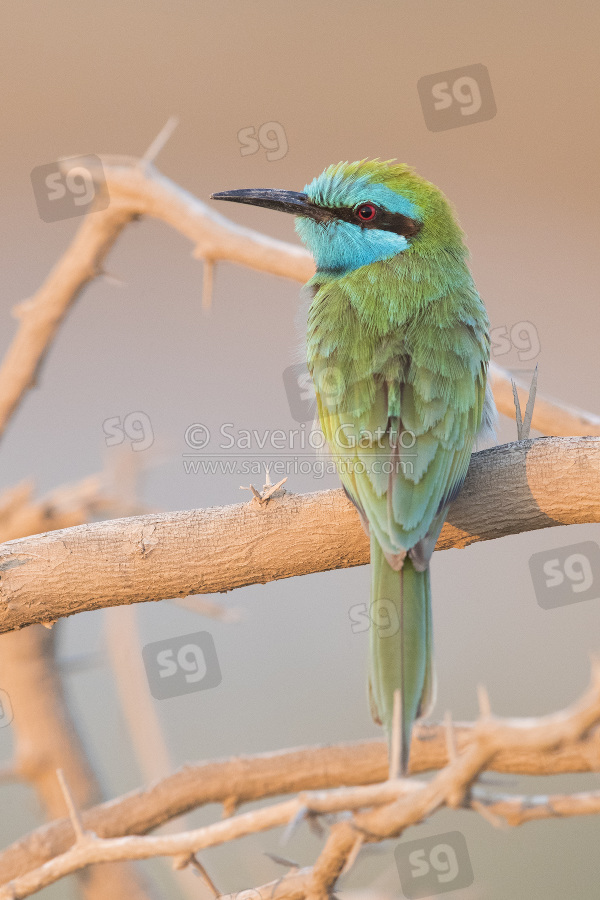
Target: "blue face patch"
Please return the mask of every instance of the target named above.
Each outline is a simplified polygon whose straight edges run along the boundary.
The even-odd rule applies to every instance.
[[[299,216],[296,220],[296,231],[314,256],[318,270],[343,274],[373,262],[389,258],[405,250],[409,245],[405,237],[390,231],[365,228],[340,220],[323,223]],[[422,219],[418,209],[410,200],[381,183],[375,183],[366,175],[350,178],[341,170],[327,170],[305,186],[305,192],[313,203],[321,206],[354,208],[362,203],[371,202],[393,213],[398,213],[418,221]]]
[[[365,228],[340,220],[336,220],[326,223],[321,223],[305,217],[297,217],[295,225],[297,233],[313,255],[318,270],[343,274],[373,262],[391,257],[405,250],[409,245],[406,238],[393,232]]]

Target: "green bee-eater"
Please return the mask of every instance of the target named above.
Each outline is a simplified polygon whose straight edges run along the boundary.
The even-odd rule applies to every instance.
[[[450,505],[463,485],[476,436],[485,429],[493,431],[494,403],[486,384],[489,358],[489,320],[466,263],[467,253],[462,234],[444,194],[405,165],[366,160],[332,165],[300,192],[254,189],[220,192],[212,198],[252,204],[295,214],[297,232],[314,256],[317,272],[307,285],[313,294],[307,325],[307,358],[316,391],[320,423],[344,487],[370,537],[372,577],[369,682],[370,705],[375,720],[384,725],[391,741],[395,692],[399,692],[401,724],[399,740],[400,770],[406,772],[413,720],[426,714],[434,699],[429,562]]]

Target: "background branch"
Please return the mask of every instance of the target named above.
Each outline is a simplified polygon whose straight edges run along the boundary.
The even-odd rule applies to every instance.
[[[0,368],[0,438],[24,394],[35,385],[39,370],[63,320],[86,284],[103,273],[104,259],[125,227],[140,216],[148,216],[163,221],[187,237],[195,245],[194,255],[208,263],[205,287],[208,296],[215,262],[224,260],[300,282],[306,282],[315,271],[311,255],[304,248],[271,238],[233,223],[159,172],[149,160],[127,157],[103,156],[103,174],[111,201],[106,209],[93,208],[93,214],[86,216],[73,241],[36,294],[16,307],[14,313],[21,323]],[[538,395],[532,423],[533,428],[552,435],[600,435],[600,417],[555,402]],[[513,418],[513,406],[510,376],[498,366],[492,366],[491,383],[499,411]],[[100,191],[98,202],[102,205],[103,196]]]
[[[586,693],[567,710],[535,719],[500,719],[486,713],[472,728],[470,739],[460,752],[457,747],[447,765],[428,782],[396,779],[371,787],[344,788],[313,794],[302,794],[295,799],[277,803],[190,831],[159,837],[133,836],[114,838],[93,835],[76,843],[38,868],[12,879],[0,889],[0,898],[18,900],[92,863],[168,855],[177,859],[245,836],[285,825],[306,814],[353,810],[352,820],[344,819],[333,826],[321,854],[307,878],[303,894],[307,900],[326,900],[353,853],[359,836],[366,842],[375,842],[398,836],[409,825],[419,822],[444,806],[485,808],[485,818],[500,817],[503,809],[514,824],[527,821],[526,815],[518,815],[515,807],[523,808],[523,798],[477,799],[474,805],[471,786],[481,773],[492,766],[496,756],[507,751],[548,753],[563,745],[580,741],[600,722],[600,664],[594,663],[592,683]],[[568,801],[563,797],[549,798],[545,804],[535,797],[536,818],[596,812],[600,809],[600,795],[576,795]],[[82,825],[87,832],[90,827],[84,816]]]
[[[146,833],[169,821],[206,804],[219,803],[230,809],[255,800],[298,792],[373,784],[386,781],[388,770],[387,744],[383,741],[366,741],[325,747],[309,747],[185,766],[167,777],[126,795],[88,810],[82,814],[85,827],[104,837]],[[506,774],[545,775],[597,771],[600,767],[600,729],[596,728],[581,738],[566,741],[551,750],[525,746],[499,749],[487,769]],[[0,883],[7,881],[66,851],[73,839],[68,819],[41,826],[0,853]],[[415,726],[411,751],[410,773],[415,774],[442,768],[448,763],[446,726],[420,723]],[[462,753],[472,741],[475,723],[456,723],[454,727],[457,752]]]
[[[10,696],[14,714],[12,728],[15,738],[13,776],[31,785],[48,819],[59,819],[65,815],[65,802],[56,771],[62,769],[77,807],[86,807],[100,802],[101,788],[69,710],[56,660],[57,632],[35,625],[16,632],[0,635],[0,683]],[[5,540],[20,534],[26,535],[43,529],[64,527],[85,522],[92,514],[115,504],[105,489],[105,476],[91,476],[78,484],[61,487],[40,501],[32,500],[33,484],[25,483],[3,494],[0,500],[0,537]],[[80,888],[86,900],[113,900],[117,896],[125,896],[133,900],[147,900],[158,895],[130,863],[118,862],[79,873]]]

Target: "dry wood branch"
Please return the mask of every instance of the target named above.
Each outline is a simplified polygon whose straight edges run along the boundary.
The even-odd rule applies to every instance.
[[[106,489],[106,479],[104,475],[92,475],[74,485],[63,486],[37,500],[33,499],[34,486],[32,482],[24,482],[9,489],[0,495],[0,541],[5,542],[25,536],[71,527],[87,522],[96,515],[114,507],[116,502]]]
[[[98,803],[101,795],[100,788],[68,708],[56,663],[56,632],[33,626],[19,631],[0,636],[0,683],[10,696],[15,715],[13,725],[15,740],[13,771],[15,777],[28,782],[34,790],[48,818],[55,819],[65,814],[64,793],[56,776],[56,768],[63,769],[77,808]],[[115,504],[106,491],[106,478],[98,474],[74,485],[64,486],[38,501],[32,500],[32,486],[26,483],[6,492],[0,501],[0,537],[6,540],[18,534],[31,534],[50,528],[60,528],[84,522],[91,515]],[[146,900],[155,895],[130,864],[119,862],[80,873],[80,885],[87,900],[107,900],[116,896],[126,896],[132,900]]]
[[[55,662],[54,649],[56,634],[37,625],[18,632],[0,636],[0,682],[11,698],[14,714],[13,728],[16,739],[14,770],[17,776],[31,784],[50,819],[65,815],[64,798],[55,772],[60,765],[65,771],[68,783],[79,807],[97,803],[100,797],[99,786],[69,712]],[[120,895],[135,900],[145,900],[154,895],[128,864],[119,863],[91,870],[82,878],[86,900],[103,900]],[[67,830],[72,837],[71,825],[67,823]]]
[[[0,682],[10,697],[14,712],[15,758],[14,767],[20,778],[29,782],[35,790],[49,818],[56,818],[65,815],[66,810],[62,793],[56,774],[56,768],[63,768],[79,807],[99,803],[99,788],[87,760],[82,744],[69,715],[63,689],[55,663],[56,633],[35,625],[17,633],[0,636]]]
[[[169,751],[156,708],[149,693],[141,652],[142,648],[138,625],[139,609],[132,605],[105,611],[106,639],[112,668],[128,735],[144,781],[150,783],[163,778],[172,770]],[[198,891],[197,879],[189,866],[175,866],[175,878],[186,897],[196,900]],[[167,823],[164,833],[188,828],[186,820],[181,818],[178,823]]]
[[[369,562],[369,546],[354,509],[340,490],[272,498],[264,509],[252,503],[219,508],[151,515],[91,524],[10,542],[0,546],[0,632],[103,607],[226,590],[319,571],[364,564]],[[551,526],[600,521],[600,440],[596,438],[544,438],[497,447],[474,454],[464,488],[453,506],[436,548],[464,547],[474,542]],[[39,584],[44,584],[44,594],[40,597]]]
[[[104,259],[125,226],[142,215],[158,218],[182,233],[194,243],[198,255],[214,262],[225,259],[253,268],[305,282],[315,270],[311,258],[304,249],[278,241],[232,223],[158,172],[150,163],[127,159],[112,163],[108,157],[104,170],[111,203],[106,209],[92,211],[84,220],[73,242],[35,295],[14,309],[20,321],[19,328],[0,369],[0,437],[26,391],[35,385],[39,369],[64,318],[86,284],[101,274]]]
[[[305,898],[309,900],[328,900],[353,851],[353,836],[362,835],[365,841],[375,842],[399,836],[407,826],[421,822],[442,806],[475,808],[491,821],[517,825],[534,819],[600,812],[600,793],[577,794],[567,798],[563,795],[527,798],[519,797],[490,797],[484,802],[475,798],[471,786],[480,773],[490,766],[498,750],[521,745],[544,752],[561,744],[561,737],[583,736],[600,721],[600,664],[594,663],[592,684],[586,695],[569,710],[542,718],[537,721],[499,720],[490,716],[482,718],[476,726],[473,739],[466,748],[428,783],[418,785],[415,791],[401,795],[392,803],[355,814],[351,821],[340,822],[333,826],[328,840],[313,868],[295,872],[280,881],[272,895],[281,898]],[[269,896],[269,885],[257,889],[261,897]],[[290,888],[285,889],[289,878]]]
[[[387,746],[383,740],[326,747],[312,747],[187,766],[150,786],[91,809],[82,814],[84,827],[103,837],[145,833],[202,805],[225,802],[233,797],[238,805],[258,799],[311,790],[313,806],[319,806],[318,791],[345,786],[347,789],[385,781],[388,774]],[[496,772],[547,775],[600,770],[600,728],[581,739],[566,742],[555,749],[544,751],[526,746],[499,751],[487,768]],[[73,839],[68,820],[64,819],[41,827],[0,853],[0,883],[10,880],[66,851]],[[445,725],[421,725],[415,727],[411,752],[411,774],[443,768],[448,763]],[[454,734],[458,754],[462,753],[472,741],[475,724],[454,723]]]
[[[281,497],[261,510],[242,507],[133,519],[65,531],[60,537],[46,535],[0,547],[0,611],[3,631],[102,606],[206,592],[368,561],[368,548],[351,509],[335,491],[303,498]],[[394,833],[440,805],[475,805],[488,816],[516,820],[598,811],[595,793],[551,800],[480,796],[470,792],[470,784],[481,769],[495,767],[507,749],[493,738],[508,740],[510,758],[543,751],[554,764],[560,755],[548,735],[560,732],[577,759],[591,752],[597,767],[598,749],[575,713],[543,723],[546,742],[523,740],[523,730],[511,744],[511,725],[489,719],[477,727],[466,747],[461,747],[460,729],[452,728],[451,763],[430,785],[413,784],[410,793],[400,781],[371,789],[363,787],[333,795],[304,797],[193,832],[158,838],[128,838],[104,841],[83,840],[35,873],[23,874],[21,882],[2,896],[27,896],[33,883],[47,884],[94,861],[145,858],[161,853],[181,858],[197,849],[281,823],[300,809],[355,809],[357,804],[388,805],[335,826],[323,853],[298,896],[325,897],[357,849],[357,833]],[[0,436],[26,390],[32,386],[62,321],[85,284],[101,273],[102,262],[124,226],[142,214],[161,219],[185,234],[205,261],[205,300],[210,296],[214,261],[223,259],[302,281],[312,275],[313,265],[306,251],[237,227],[159,174],[150,163],[155,144],[144,161],[108,161],[105,169],[111,200],[109,207],[86,218],[73,243],[36,295],[16,310],[21,323],[0,371]],[[551,525],[598,521],[598,442],[569,440],[562,442],[529,442],[477,455],[462,499],[456,504],[437,548],[462,547],[474,541]],[[600,418],[538,397],[532,427],[557,434],[584,432],[600,436]],[[5,535],[22,534],[36,517],[14,519],[32,505],[22,489],[3,503]],[[218,579],[220,563],[216,547],[227,530],[236,554],[235,584]],[[499,409],[512,416],[512,401],[503,402],[510,380],[496,367],[491,376]],[[261,538],[260,559],[246,552],[251,538]],[[568,473],[570,495],[559,496],[555,486]],[[339,512],[343,526],[332,536],[331,513]],[[43,578],[50,594],[40,602],[36,587]],[[118,584],[109,579],[115,565],[123,565]],[[266,569],[265,536],[274,556]],[[123,895],[123,880],[116,877],[114,894]],[[327,519],[326,547],[318,530]],[[43,528],[56,527],[61,520],[55,515]],[[201,555],[209,551],[192,567],[181,564]],[[230,783],[225,801],[233,802]],[[133,898],[136,887],[124,892]]]
[[[235,224],[164,176],[148,160],[106,156],[103,160],[103,170],[110,198],[109,206],[86,216],[73,242],[35,295],[15,309],[20,326],[0,369],[0,438],[25,392],[34,385],[41,365],[64,318],[86,284],[102,273],[103,261],[123,229],[132,221],[143,215],[161,220],[190,239],[195,247],[195,256],[207,261],[205,276],[205,304],[208,305],[214,264],[221,259],[304,283],[314,273],[314,264],[308,252],[301,247],[276,240]],[[544,433],[559,435],[600,435],[600,418],[538,396],[532,426]],[[496,365],[492,369],[492,385],[499,410],[512,418],[510,375]]]
[[[106,209],[86,216],[69,250],[56,265],[35,296],[19,305],[14,311],[20,322],[18,331],[0,367],[0,437],[26,391],[35,385],[39,368],[65,316],[85,285],[100,273],[103,260],[122,230],[135,216],[130,209],[115,199]]]
[[[503,794],[485,794],[473,788],[471,802],[464,805],[478,810],[476,803],[493,814],[495,818],[508,825],[515,826],[545,818],[600,814],[600,791],[567,794],[528,796],[514,796]]]
[[[157,837],[86,838],[38,868],[11,880],[0,889],[0,900],[18,900],[92,863],[131,859],[144,859],[164,855],[179,858],[245,836],[285,825],[304,810],[317,813],[355,810],[351,821],[345,820],[334,825],[324,848],[311,872],[307,874],[303,897],[312,900],[328,899],[360,836],[369,843],[397,836],[409,825],[421,821],[441,807],[473,806],[471,786],[481,773],[490,767],[498,754],[510,750],[546,753],[562,745],[580,741],[600,722],[600,664],[595,663],[591,687],[570,709],[534,720],[500,719],[490,716],[480,720],[472,729],[471,738],[463,750],[429,782],[417,782],[400,779],[369,787],[342,788],[314,795],[309,793],[191,831]],[[577,795],[569,801],[562,796],[542,802],[539,797],[533,800],[537,818],[597,812],[600,807],[598,794]],[[505,821],[526,822],[522,798],[503,797],[486,801],[486,817],[506,814]],[[485,802],[478,797],[476,807]]]

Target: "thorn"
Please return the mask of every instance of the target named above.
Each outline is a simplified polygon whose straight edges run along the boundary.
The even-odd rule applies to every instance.
[[[285,829],[281,838],[280,844],[283,846],[287,843],[298,826],[307,815],[309,811],[307,806],[302,805],[292,817]]]
[[[538,367],[536,363],[536,365],[530,387],[528,399],[526,406],[525,415],[523,425],[523,439],[529,439],[531,425],[537,389]]]
[[[204,867],[197,858],[196,855],[192,854],[188,861],[195,871],[204,882],[216,898],[222,896],[222,892],[217,888]]]
[[[296,870],[300,868],[300,865],[297,863],[280,856],[265,851],[265,855],[277,864],[283,866],[292,870]]]
[[[354,843],[345,863],[340,875],[346,874],[353,866],[359,853],[365,838],[360,834]]]
[[[479,684],[477,687],[477,694],[480,713],[480,718],[489,718],[491,715],[491,708],[489,696],[487,690],[483,684]]]
[[[59,782],[67,808],[70,820],[74,830],[76,838],[76,843],[84,840],[93,833],[85,832],[80,815],[69,789],[62,769],[58,768],[56,771]]]
[[[522,420],[520,403],[517,388],[515,383],[513,379],[511,379],[512,388],[515,407],[517,430],[517,439],[521,441],[521,437],[523,425]]]
[[[446,744],[449,763],[451,763],[455,761],[457,757],[457,751],[454,728],[450,711],[446,711],[444,718],[444,722],[446,738]]]
[[[263,487],[263,490],[265,490],[272,485],[270,474],[269,466],[265,464],[265,472],[266,470],[265,479],[265,483]]]
[[[156,158],[166,144],[179,123],[179,119],[175,116],[171,116],[140,159],[140,163],[152,163]]]
[[[477,812],[488,822],[495,827],[505,830],[509,828],[508,822],[488,808],[485,804],[475,799],[471,799],[470,806]]]
[[[322,838],[324,833],[324,829],[317,815],[313,814],[309,814],[307,820],[308,825],[310,832],[318,838]],[[333,822],[333,817],[323,817],[330,822]]]
[[[120,287],[125,285],[125,280],[121,278],[106,271],[102,270],[99,274],[107,283],[113,286]]]
[[[280,480],[277,484],[273,485],[264,492],[260,498],[262,503],[265,503],[287,480],[287,476]]]
[[[261,494],[252,484],[248,486],[240,486],[240,489],[245,490],[251,490],[254,498],[258,501],[260,505],[265,505],[270,498],[287,480],[287,476],[286,476],[276,484],[269,487],[265,485],[266,490]]]
[[[399,778],[400,772],[400,762],[402,742],[402,713],[401,692],[397,688],[394,693],[392,727],[390,739],[389,780],[395,780]]]
[[[238,800],[234,795],[225,799],[222,804],[223,808],[223,813],[222,818],[228,818],[234,815],[238,807]]]
[[[248,486],[240,486],[240,489],[245,490],[249,490],[253,492],[254,498],[258,500],[259,502],[261,499],[261,495],[252,484]]]
[[[206,315],[211,309],[212,305],[212,301],[215,263],[210,257],[204,257],[203,274],[202,301],[202,310]]]
[[[536,364],[530,387],[526,406],[524,419],[522,418],[519,398],[517,388],[513,378],[511,381],[516,414],[517,434],[518,440],[527,440],[529,437],[534,408],[537,389],[538,367]]]

